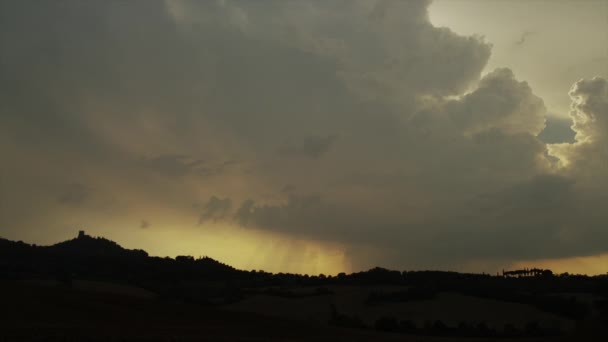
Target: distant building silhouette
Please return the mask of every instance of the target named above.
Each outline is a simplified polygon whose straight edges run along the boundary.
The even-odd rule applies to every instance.
[[[78,234],[78,238],[81,239],[86,237],[87,236],[84,230],[80,230]]]

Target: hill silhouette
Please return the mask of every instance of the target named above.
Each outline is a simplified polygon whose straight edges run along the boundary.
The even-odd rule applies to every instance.
[[[49,247],[49,249],[59,253],[71,254],[83,256],[92,256],[99,255],[133,257],[147,257],[148,255],[144,250],[129,250],[122,247],[115,242],[101,237],[93,237],[81,232],[77,238],[58,243]]]
[[[75,238],[49,246],[39,246],[0,238],[0,281],[12,283],[25,280],[52,281],[68,291],[77,291],[82,281],[108,283],[134,287],[156,294],[163,300],[176,300],[207,307],[224,307],[253,298],[282,298],[297,311],[299,306],[311,297],[312,302],[331,303],[341,298],[343,289],[358,289],[361,310],[412,305],[407,303],[440,303],[447,293],[487,301],[510,303],[549,314],[569,322],[577,322],[599,326],[608,322],[608,277],[564,274],[554,274],[550,270],[530,269],[508,271],[496,275],[434,271],[398,271],[377,267],[366,271],[349,274],[327,275],[307,275],[239,270],[208,257],[178,256],[174,258],[149,256],[146,251],[125,249],[115,242],[101,237],[93,237],[82,232]],[[437,320],[422,324],[415,321],[420,317],[413,317],[405,321],[389,315],[378,317],[375,322],[368,322],[334,304],[321,304],[331,306],[326,323],[341,327],[438,336],[501,337],[550,336],[565,333],[557,325],[543,325],[542,321],[531,321],[521,327],[510,323],[498,329],[485,322],[466,322],[456,325]],[[467,309],[466,305],[462,310],[464,318]],[[256,304],[254,312],[261,306]]]

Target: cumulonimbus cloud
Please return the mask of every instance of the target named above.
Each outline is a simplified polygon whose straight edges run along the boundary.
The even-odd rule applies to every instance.
[[[576,134],[575,138],[576,142],[572,144],[557,144],[549,145],[549,150],[551,154],[559,158],[564,166],[582,169],[602,171],[596,169],[608,158],[608,81],[601,77],[595,77],[590,80],[581,80],[575,83],[569,93],[572,100],[572,109],[570,114],[573,123],[572,128]]]
[[[131,224],[143,215],[153,223],[185,217],[194,226],[178,229],[211,229],[210,221],[230,221],[247,229],[270,230],[314,240],[338,241],[348,246],[355,269],[382,263],[393,267],[462,264],[484,258],[509,261],[520,258],[559,257],[605,252],[607,238],[599,228],[607,217],[597,211],[601,188],[605,188],[608,121],[606,79],[579,80],[572,89],[575,143],[548,145],[537,137],[545,127],[546,108],[530,86],[506,67],[482,75],[493,47],[480,36],[463,36],[431,24],[428,14],[429,1],[339,1],[220,1],[70,2],[65,6],[52,2],[33,5],[27,1],[0,2],[4,20],[0,22],[2,56],[0,87],[0,149],[13,198],[4,209],[9,226],[27,230],[34,223],[30,211],[36,209],[42,223],[56,221],[49,234],[77,212],[83,220],[97,220],[98,204],[112,201],[118,209],[107,214]],[[96,200],[73,206],[57,205],[56,184],[70,184],[75,178],[94,188]],[[372,260],[356,252],[361,246],[377,250]],[[202,197],[210,200],[192,211],[192,204]],[[162,212],[171,212],[172,218],[162,218]],[[290,191],[278,191],[289,183]]]

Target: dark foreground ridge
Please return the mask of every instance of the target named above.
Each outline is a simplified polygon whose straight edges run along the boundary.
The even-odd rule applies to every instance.
[[[3,313],[0,339],[43,340],[48,337],[76,340],[94,335],[101,340],[120,338],[168,340],[167,332],[184,340],[257,340],[262,337],[268,340],[374,340],[401,338],[431,339],[435,338],[548,339],[590,338],[604,334],[608,325],[608,277],[564,274],[556,275],[549,270],[531,269],[508,271],[495,275],[432,271],[393,271],[378,267],[362,272],[334,276],[289,274],[239,270],[208,257],[179,256],[174,259],[149,256],[144,250],[126,250],[113,241],[80,233],[77,238],[49,246],[40,246],[0,239],[0,278],[5,306]],[[278,329],[279,325],[292,327],[286,330]],[[110,328],[97,331],[100,324]],[[236,333],[249,328],[249,333]]]

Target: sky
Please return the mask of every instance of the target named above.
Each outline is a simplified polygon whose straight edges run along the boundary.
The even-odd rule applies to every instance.
[[[111,239],[128,248],[141,248],[153,255],[209,256],[239,268],[312,274],[360,271],[376,266],[402,270],[432,269],[490,273],[516,267],[551,267],[554,271],[595,274],[608,272],[608,176],[608,0],[435,0],[345,0],[75,1],[0,0],[0,237],[47,245],[76,236],[78,230]]]

